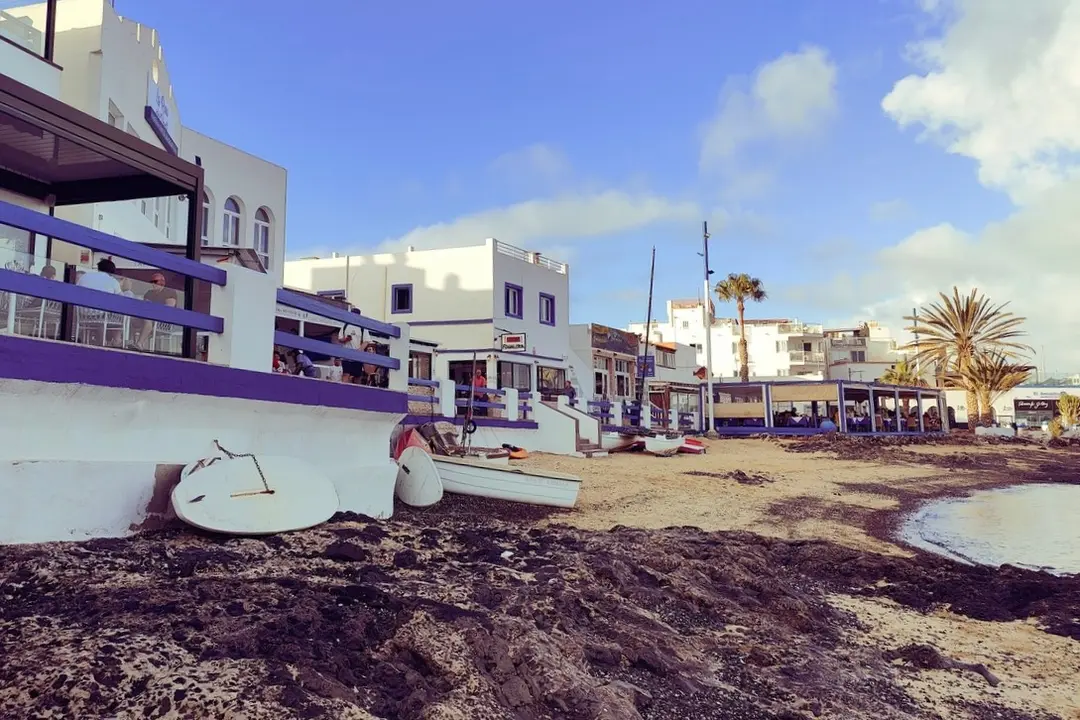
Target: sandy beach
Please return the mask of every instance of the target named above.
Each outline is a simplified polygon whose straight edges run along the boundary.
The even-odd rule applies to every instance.
[[[902,513],[927,499],[1018,482],[1080,482],[1080,451],[955,438],[945,443],[902,445],[863,440],[726,440],[711,442],[707,455],[661,458],[624,454],[590,460],[536,455],[523,464],[579,474],[584,480],[578,508],[565,513],[452,496],[425,512],[403,508],[389,521],[342,515],[314,530],[263,539],[220,539],[177,527],[128,539],[0,548],[0,717],[80,718],[702,718],[1080,718],[1080,580],[1017,569],[969,567],[902,547],[890,535]]]

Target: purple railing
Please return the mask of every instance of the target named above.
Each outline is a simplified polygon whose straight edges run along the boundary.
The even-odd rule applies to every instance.
[[[278,289],[276,303],[340,322],[346,325],[362,328],[374,334],[389,338],[400,338],[400,331],[398,327],[342,309],[286,289]],[[372,365],[390,370],[399,370],[401,366],[400,359],[363,351],[282,331],[275,331],[275,345]]]

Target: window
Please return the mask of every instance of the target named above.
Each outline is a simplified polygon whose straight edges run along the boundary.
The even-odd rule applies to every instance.
[[[544,293],[539,293],[539,322],[544,325],[555,326],[556,322],[555,309],[555,296]]]
[[[685,320],[681,322],[681,325],[682,329],[689,329],[689,321]]]
[[[270,265],[270,218],[269,213],[266,208],[260,207],[256,212],[254,220],[254,242],[253,246],[262,261],[264,268],[269,269]]]
[[[629,375],[617,373],[615,377],[616,381],[616,397],[625,398],[631,396],[631,385]]]
[[[413,284],[396,284],[391,286],[391,314],[411,313],[413,309]]]
[[[594,356],[593,361],[594,369],[603,370],[607,370],[608,366],[608,362],[607,358],[600,356]]]
[[[566,385],[566,370],[561,368],[557,368],[542,366],[538,366],[538,379],[541,390],[556,393],[563,390]]]
[[[851,358],[851,362],[865,362],[865,351],[851,351],[850,356]]]
[[[519,319],[523,319],[523,287],[509,283],[505,283],[504,296],[504,313],[506,317]]]
[[[208,193],[204,190],[202,196],[202,215],[201,244],[207,247],[210,243],[211,213],[211,202]]]
[[[624,373],[629,374],[631,371],[631,361],[627,360],[615,360],[615,373]]]
[[[431,353],[420,352],[416,351],[410,351],[409,358],[409,377],[418,379],[431,380],[432,357]]]
[[[524,391],[531,391],[531,379],[532,369],[531,365],[504,361],[499,361],[497,366],[498,370],[498,388],[513,388]]]
[[[732,354],[737,356],[738,352],[738,341],[734,341],[733,343],[732,341]]]
[[[672,369],[676,367],[675,357],[675,353],[670,351],[658,348],[656,361],[659,366],[666,368]]]
[[[238,246],[240,237],[240,227],[241,213],[238,201],[233,197],[229,197],[224,204],[224,215],[222,244],[229,246]]]

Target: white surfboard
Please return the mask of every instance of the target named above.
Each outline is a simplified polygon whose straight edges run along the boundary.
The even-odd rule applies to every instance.
[[[218,462],[220,462],[226,459],[224,455],[214,455],[188,464],[183,467],[180,473],[180,481],[185,479],[194,472],[196,472]]]
[[[421,448],[413,446],[406,448],[398,460],[399,469],[395,489],[397,497],[407,505],[415,507],[428,507],[439,502],[443,495],[443,485],[438,470],[429,454]]]
[[[305,529],[326,521],[338,511],[339,501],[334,485],[322,472],[308,462],[292,457],[258,455],[258,467],[251,457],[219,460],[188,474],[174,489],[171,495],[173,508],[180,519],[194,526],[208,531],[237,535],[265,535]]]

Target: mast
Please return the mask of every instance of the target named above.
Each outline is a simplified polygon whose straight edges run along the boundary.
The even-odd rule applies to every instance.
[[[641,372],[641,384],[638,399],[638,404],[641,409],[642,417],[647,410],[645,401],[647,380],[646,373],[648,365],[648,357],[651,329],[653,291],[655,270],[655,246],[653,246],[651,257],[650,278],[648,299],[647,316],[645,331],[645,342]]]
[[[707,226],[707,221],[703,221],[703,244],[704,274],[703,295],[702,300],[704,321],[703,325],[705,334],[704,342],[706,379],[706,397],[708,423],[705,433],[711,438],[715,432],[715,412],[711,364],[712,356],[711,330],[712,326],[712,314],[709,309],[711,304],[711,296],[710,277],[712,272],[709,266],[709,242],[710,236]],[[705,418],[706,408],[699,408],[703,418]]]

